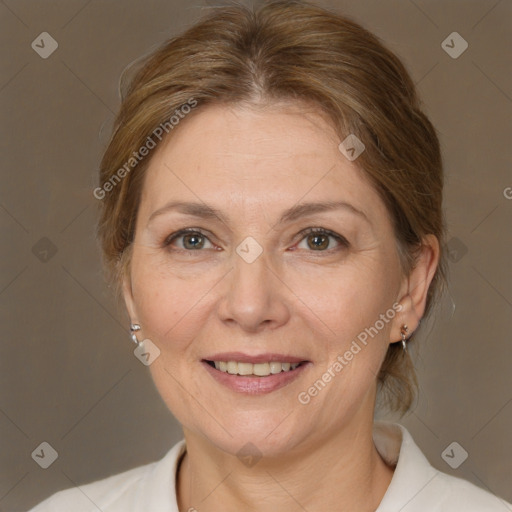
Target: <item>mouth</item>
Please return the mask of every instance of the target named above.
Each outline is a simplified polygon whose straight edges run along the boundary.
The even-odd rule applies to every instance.
[[[255,363],[235,361],[222,361],[204,360],[208,365],[217,370],[232,375],[251,377],[266,377],[284,372],[291,372],[295,370],[300,366],[307,363],[307,361],[295,362],[287,362],[271,361],[259,363]]]
[[[289,384],[298,378],[313,362],[290,356],[280,355],[270,355],[250,356],[239,353],[231,353],[229,354],[221,354],[201,360],[202,365],[215,381],[235,392],[252,395],[260,395],[275,391]]]

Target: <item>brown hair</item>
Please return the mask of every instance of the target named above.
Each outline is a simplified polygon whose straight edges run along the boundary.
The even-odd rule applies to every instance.
[[[248,103],[259,104],[282,100],[302,100],[313,104],[328,116],[342,141],[348,134],[355,134],[366,147],[356,162],[382,197],[393,219],[398,249],[405,273],[410,272],[423,237],[433,233],[442,244],[444,233],[442,202],[443,175],[439,143],[434,128],[421,109],[413,82],[400,60],[373,35],[351,20],[302,1],[270,1],[254,11],[237,5],[215,10],[181,35],[167,41],[143,60],[124,93],[111,140],[101,161],[99,196],[102,200],[98,232],[108,273],[118,284],[127,268],[144,174],[151,157],[133,160],[133,155],[141,149],[160,125],[172,136],[171,118],[179,114],[184,105],[222,103]],[[404,356],[399,342],[390,345],[378,377],[380,396],[392,411],[407,412],[414,399],[418,382],[409,355]],[[428,292],[426,314],[428,314],[444,276],[444,255]]]

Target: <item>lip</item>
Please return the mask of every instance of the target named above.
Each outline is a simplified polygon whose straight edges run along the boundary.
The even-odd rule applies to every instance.
[[[261,395],[273,392],[297,380],[312,363],[307,361],[296,358],[288,359],[282,359],[283,356],[279,355],[279,358],[258,360],[253,357],[247,357],[243,359],[232,358],[227,360],[243,362],[266,362],[270,361],[293,362],[303,362],[296,369],[263,377],[259,376],[254,377],[234,375],[218,370],[210,365],[205,358],[201,363],[205,369],[213,378],[217,382],[231,390],[238,393],[250,395]],[[218,361],[225,361],[225,359],[212,359]],[[227,354],[222,354],[223,357]],[[291,356],[284,356],[289,358]]]
[[[224,362],[232,361],[257,364],[257,363],[274,362],[281,362],[298,363],[308,361],[304,358],[301,358],[294,356],[276,353],[268,353],[253,355],[240,352],[226,352],[224,353],[217,353],[203,358],[203,360],[216,361],[226,361]]]

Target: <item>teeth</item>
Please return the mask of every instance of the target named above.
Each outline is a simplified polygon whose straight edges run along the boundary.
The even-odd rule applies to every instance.
[[[232,374],[237,374],[238,372],[238,365],[236,362],[230,361],[231,362],[227,362],[227,373]]]
[[[261,376],[268,376],[270,373],[270,364],[268,363],[259,363],[253,365],[253,371],[254,375]]]
[[[213,361],[216,369],[233,375],[252,376],[260,376],[262,377],[280,373],[281,371],[286,372],[293,370],[298,367],[300,363],[278,362],[257,363],[255,364],[242,362],[228,361],[229,362],[221,361]]]
[[[282,363],[276,362],[270,362],[270,373],[272,374],[276,374],[281,372],[282,370]]]
[[[238,363],[238,373],[241,375],[251,375],[253,372],[253,367],[254,365],[250,363],[240,363],[242,362]]]

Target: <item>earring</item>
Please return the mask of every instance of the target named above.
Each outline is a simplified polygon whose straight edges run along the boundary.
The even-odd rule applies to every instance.
[[[403,324],[401,328],[401,339],[403,352],[405,353],[407,352],[406,341],[406,335],[408,331],[408,329],[407,325]]]
[[[130,324],[130,336],[132,340],[137,346],[139,345],[139,341],[138,341],[135,333],[141,329],[141,326],[138,324]]]

